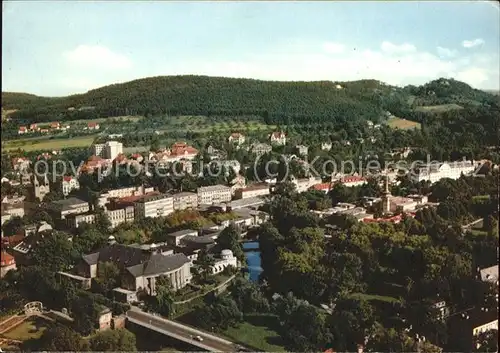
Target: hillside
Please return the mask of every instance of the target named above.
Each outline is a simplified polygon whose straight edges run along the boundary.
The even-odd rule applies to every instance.
[[[333,121],[380,120],[386,110],[393,111],[404,111],[420,106],[447,104],[467,105],[472,104],[481,104],[489,101],[494,97],[486,92],[476,90],[464,83],[453,80],[439,79],[419,87],[412,86],[401,88],[390,86],[375,80],[363,80],[348,82],[319,81],[315,82],[285,82],[200,76],[162,76],[141,79],[119,84],[115,84],[96,89],[83,94],[54,98],[40,97],[22,93],[2,92],[2,108],[7,109],[19,109],[11,117],[21,123],[48,121],[63,119],[69,120],[126,115],[140,115],[151,116],[163,114],[172,115],[232,116],[261,115],[266,122],[277,124],[290,122]]]

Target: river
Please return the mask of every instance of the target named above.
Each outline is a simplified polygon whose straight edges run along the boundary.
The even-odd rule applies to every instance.
[[[250,280],[255,282],[258,281],[260,275],[263,270],[261,266],[261,260],[258,241],[253,242],[249,242],[243,243],[243,249],[245,250],[245,254],[248,266]]]

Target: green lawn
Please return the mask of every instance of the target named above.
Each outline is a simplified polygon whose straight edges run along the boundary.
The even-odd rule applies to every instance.
[[[420,130],[421,124],[416,122],[396,117],[392,117],[387,120],[387,124],[392,128],[397,129],[412,129],[416,128]]]
[[[416,107],[415,110],[423,112],[441,113],[444,112],[452,110],[456,110],[463,109],[463,107],[459,105],[455,104],[441,104],[443,105],[423,106]]]
[[[85,136],[79,136],[71,138],[50,139],[46,138],[37,138],[14,140],[6,142],[2,147],[2,149],[9,150],[17,149],[19,148],[24,151],[47,150],[59,150],[65,148],[86,147],[90,146],[93,142],[97,135],[87,135]]]
[[[26,320],[22,323],[11,330],[2,334],[6,338],[22,341],[25,341],[31,339],[35,339],[39,338],[47,327],[47,322],[41,318],[35,317]]]
[[[224,331],[222,334],[232,340],[249,347],[260,351],[273,352],[285,352],[284,342],[278,333],[272,328],[277,326],[277,317],[270,315],[249,315],[245,317],[245,321],[236,327],[232,327]]]

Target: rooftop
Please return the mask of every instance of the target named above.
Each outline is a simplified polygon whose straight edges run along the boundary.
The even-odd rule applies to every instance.
[[[62,210],[75,207],[80,205],[87,204],[88,206],[88,202],[74,197],[71,197],[66,199],[58,200],[51,202],[51,205]]]
[[[223,185],[217,184],[219,185],[215,185],[200,187],[198,188],[198,192],[202,192],[219,191],[226,191],[231,189],[230,187]]]
[[[195,233],[198,234],[198,232],[197,230],[189,229],[183,229],[185,230],[181,230],[171,233],[167,234],[168,237],[175,237],[184,236]]]

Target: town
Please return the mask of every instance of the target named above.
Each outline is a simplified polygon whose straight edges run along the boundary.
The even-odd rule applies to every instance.
[[[380,2],[375,4],[328,2],[216,2],[208,3],[130,2],[9,2],[4,5],[1,128],[0,351],[53,352],[87,351],[110,352],[420,352],[498,352],[498,308],[500,137],[499,54],[498,5],[487,3]]]

